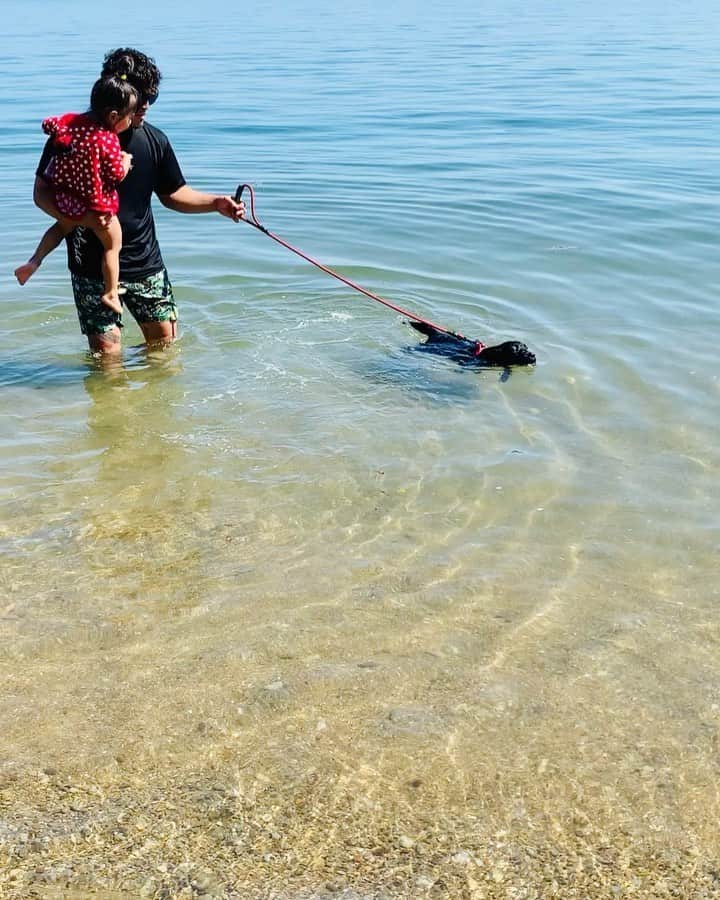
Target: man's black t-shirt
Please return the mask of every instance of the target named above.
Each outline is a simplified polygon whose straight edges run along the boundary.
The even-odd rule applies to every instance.
[[[163,195],[172,194],[186,183],[172,147],[166,134],[145,122],[140,128],[127,130],[118,135],[122,149],[133,155],[133,167],[118,187],[120,202],[118,216],[122,229],[122,249],[120,255],[120,279],[126,281],[140,280],[163,269],[164,265],[157,239],[151,205],[152,194]],[[92,230],[85,228],[77,228],[66,238],[69,270],[77,275],[101,278],[102,247]],[[51,145],[49,140],[43,152],[36,174],[43,177],[52,153]]]

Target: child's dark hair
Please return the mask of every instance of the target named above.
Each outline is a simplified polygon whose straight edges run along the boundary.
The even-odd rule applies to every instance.
[[[128,81],[136,87],[138,91],[146,95],[157,95],[162,76],[154,60],[138,50],[131,48],[119,48],[107,53],[104,59],[101,77],[118,76],[125,76]]]
[[[98,79],[92,87],[90,102],[90,110],[102,121],[112,110],[123,114],[136,104],[138,100],[138,91],[125,78],[113,76]]]

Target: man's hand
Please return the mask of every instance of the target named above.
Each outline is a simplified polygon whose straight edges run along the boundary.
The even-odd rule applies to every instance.
[[[226,217],[230,218],[234,221],[239,221],[245,217],[245,205],[243,201],[237,202],[230,196],[217,196],[214,201],[214,206],[217,212]]]

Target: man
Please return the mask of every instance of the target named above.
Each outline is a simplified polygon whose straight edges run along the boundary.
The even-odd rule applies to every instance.
[[[122,149],[132,156],[132,168],[118,187],[120,202],[118,217],[122,227],[123,242],[120,257],[120,287],[124,304],[139,324],[147,343],[172,342],[176,337],[177,311],[171,286],[157,239],[151,205],[152,195],[156,194],[164,206],[182,213],[216,212],[238,222],[244,214],[244,205],[230,197],[199,192],[186,183],[170,142],[164,133],[145,121],[148,110],[158,97],[161,74],[153,59],[132,48],[120,48],[105,55],[101,77],[116,76],[127,81],[138,91],[139,97],[131,127],[119,135]],[[67,237],[68,260],[75,302],[82,332],[86,335],[91,351],[104,354],[118,354],[121,349],[122,316],[103,305],[102,246],[89,227],[77,227]],[[47,143],[36,172],[34,198],[36,205],[48,213],[54,207],[52,190],[43,177],[52,151]]]

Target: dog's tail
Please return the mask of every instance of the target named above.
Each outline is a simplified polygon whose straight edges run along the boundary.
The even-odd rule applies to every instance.
[[[416,330],[427,336],[429,343],[446,343],[455,344],[459,342],[467,342],[466,338],[459,334],[436,326],[424,320],[408,320],[408,324]]]
[[[421,321],[408,320],[408,324],[416,330],[427,336],[430,339],[443,333],[438,330],[438,329],[428,323]]]

